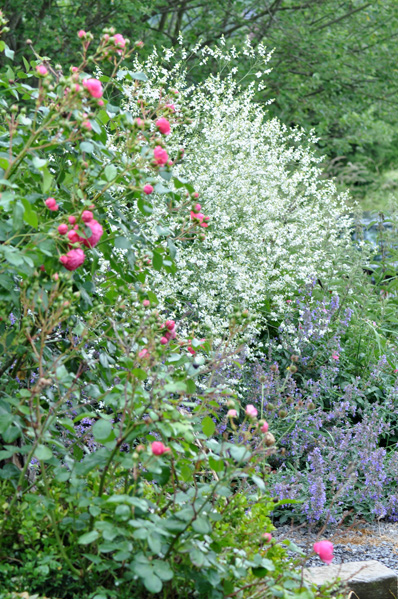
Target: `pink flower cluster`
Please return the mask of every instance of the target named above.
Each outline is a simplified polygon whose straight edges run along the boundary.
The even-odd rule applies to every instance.
[[[162,329],[166,328],[167,329],[165,334],[161,337],[160,342],[162,345],[166,345],[170,342],[169,341],[176,338],[175,321],[173,320],[168,320],[163,324],[161,326]]]
[[[318,554],[321,560],[327,564],[331,563],[333,559],[333,544],[329,541],[326,540],[317,542],[313,546],[314,551]]]
[[[46,200],[45,199],[45,204],[49,210],[53,211],[57,211],[59,208],[59,207],[55,199],[51,197]]]
[[[166,135],[170,134],[171,130],[170,124],[168,120],[163,117],[159,119],[155,123],[161,134]]]
[[[94,78],[83,79],[83,85],[91,95],[92,97],[97,98],[101,98],[103,94],[103,92],[102,85],[100,81]]]
[[[42,76],[46,76],[48,73],[48,71],[46,67],[42,64],[37,66],[36,65],[36,70],[38,74]]]
[[[162,166],[166,165],[169,160],[169,155],[168,157],[167,151],[161,146],[159,145],[154,148],[154,160],[157,166]]]
[[[208,226],[208,222],[210,219],[210,217],[205,215],[199,211],[201,211],[201,204],[197,203],[193,208],[190,213],[191,219],[194,223],[195,224],[199,224],[199,226],[203,228],[207,228]]]
[[[60,224],[57,230],[60,235],[67,235],[68,239],[70,243],[79,243],[84,245],[89,248],[96,246],[100,239],[103,233],[103,229],[100,223],[94,219],[93,213],[89,210],[84,210],[81,216],[81,219],[87,228],[88,227],[91,231],[91,237],[83,237],[78,233],[79,225],[75,224],[77,219],[72,215],[68,217],[68,222],[73,228],[69,229],[68,225],[64,223]],[[60,257],[60,261],[67,269],[71,271],[75,270],[83,264],[85,257],[84,251],[80,248],[72,248],[67,254]]]

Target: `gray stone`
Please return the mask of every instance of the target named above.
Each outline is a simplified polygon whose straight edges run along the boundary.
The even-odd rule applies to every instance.
[[[311,582],[319,586],[327,582],[332,582],[339,578],[341,579],[341,585],[347,587],[350,591],[354,591],[358,599],[392,599],[398,597],[397,586],[397,575],[392,570],[376,560],[358,562],[351,562],[320,567],[311,567],[304,570],[304,578],[309,582]]]

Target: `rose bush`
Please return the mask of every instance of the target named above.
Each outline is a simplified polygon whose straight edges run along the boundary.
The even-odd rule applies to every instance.
[[[65,598],[202,597],[254,596],[260,593],[307,597],[327,596],[327,589],[319,591],[303,583],[299,572],[292,571],[283,548],[271,542],[269,513],[275,505],[266,492],[267,460],[275,444],[252,408],[237,427],[227,409],[245,413],[229,386],[213,384],[215,371],[233,354],[233,338],[242,334],[250,319],[244,310],[231,310],[227,334],[215,352],[211,339],[202,339],[170,318],[169,310],[157,308],[158,275],[164,279],[176,272],[176,251],[191,247],[198,235],[203,239],[205,218],[190,218],[197,207],[196,191],[174,171],[184,152],[165,144],[165,137],[181,118],[172,107],[173,93],[144,103],[140,89],[147,76],[124,65],[133,52],[142,46],[106,29],[97,48],[91,52],[92,35],[80,30],[81,61],[64,74],[49,62],[25,61],[25,70],[15,72],[10,64],[0,78],[1,135],[0,140],[0,499],[0,586],[9,595],[31,592]],[[121,76],[134,86],[140,111],[138,118],[118,104]],[[244,534],[241,525],[252,511],[257,523],[250,540],[238,545]],[[150,196],[161,193],[165,208],[164,218],[157,218]],[[216,433],[215,419],[222,419],[229,430],[222,438]],[[157,233],[146,234],[145,218],[149,218]],[[12,52],[0,41],[0,46],[12,60]],[[235,509],[243,516],[235,523],[232,518]],[[227,523],[229,535],[219,536]],[[183,222],[175,223],[175,214],[180,214]]]

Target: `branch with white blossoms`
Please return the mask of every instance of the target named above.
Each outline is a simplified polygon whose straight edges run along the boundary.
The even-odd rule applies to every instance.
[[[269,56],[262,47],[256,63],[252,48],[253,66],[250,82],[244,90],[236,72],[239,51],[202,48],[197,50],[199,62],[211,56],[228,66],[228,70],[211,75],[198,85],[189,85],[184,62],[176,62],[176,52],[168,49],[163,56],[155,52],[143,64],[138,61],[135,67],[149,77],[140,87],[139,96],[149,104],[170,93],[174,93],[175,101],[170,108],[176,115],[189,116],[192,122],[174,126],[168,139],[169,148],[186,148],[184,161],[175,168],[180,178],[189,173],[200,196],[191,199],[191,219],[206,230],[206,237],[201,242],[199,237],[177,255],[178,273],[173,277],[162,274],[159,297],[164,307],[177,316],[189,311],[191,318],[198,323],[196,330],[211,329],[213,335],[221,338],[228,325],[228,315],[233,304],[238,304],[258,316],[245,333],[249,339],[259,333],[268,319],[280,319],[287,307],[286,300],[304,283],[317,277],[330,277],[345,268],[340,258],[349,251],[351,219],[347,216],[347,194],[338,194],[334,183],[325,179],[319,167],[320,159],[314,153],[315,136],[296,128],[287,128],[276,119],[269,119],[266,110],[255,101],[263,84],[258,61],[262,61],[264,74]],[[161,194],[151,196],[153,207],[152,219],[146,219],[148,237],[157,235],[154,225],[160,216],[169,219],[169,228],[176,231],[183,226],[178,216],[167,215],[167,208]],[[138,114],[136,101],[131,101],[131,88],[125,84],[126,103],[132,112]]]

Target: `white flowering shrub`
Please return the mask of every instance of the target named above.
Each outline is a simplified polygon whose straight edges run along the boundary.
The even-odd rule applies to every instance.
[[[232,66],[239,58],[235,49],[229,52],[205,48],[197,52],[201,61],[216,60],[220,61],[220,70],[198,85],[188,86],[188,75],[183,62],[177,63],[175,53],[167,49],[162,57],[154,53],[145,64],[137,63],[136,67],[147,74],[148,80],[142,86],[141,95],[146,102],[154,101],[173,88],[177,88],[175,104],[169,110],[190,115],[192,123],[174,127],[168,140],[176,148],[182,146],[187,149],[187,159],[177,168],[180,179],[187,172],[192,173],[199,199],[187,198],[190,208],[203,199],[209,219],[208,228],[200,208],[197,224],[206,228],[206,238],[201,242],[197,240],[177,256],[178,274],[174,277],[162,277],[161,297],[164,304],[179,314],[188,314],[198,322],[198,328],[211,328],[214,334],[221,336],[227,326],[231,305],[238,304],[257,316],[248,331],[250,335],[259,332],[267,319],[278,319],[287,307],[286,301],[300,285],[316,277],[330,277],[336,270],[337,262],[350,245],[350,219],[344,215],[346,196],[337,194],[334,183],[324,179],[313,149],[315,138],[301,130],[287,128],[276,119],[268,119],[266,110],[254,100],[264,86],[262,79],[268,58],[264,48],[260,48],[258,56],[248,45],[242,50],[253,58],[254,79],[244,90],[238,80],[237,68]],[[161,195],[156,190],[151,199],[153,206],[153,224],[167,210]],[[189,226],[176,220],[170,222],[171,228]],[[138,116],[139,106],[130,102],[129,108]],[[129,104],[132,87],[126,84],[125,92]],[[258,60],[263,62],[262,72],[258,66]]]

